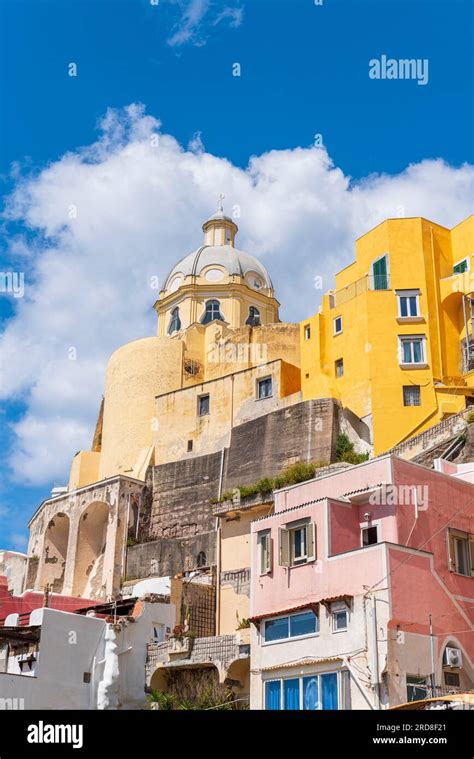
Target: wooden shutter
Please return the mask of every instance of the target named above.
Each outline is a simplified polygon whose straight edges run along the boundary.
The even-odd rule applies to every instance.
[[[262,534],[260,538],[260,574],[266,574],[272,571],[272,558],[273,542],[271,536],[269,532]]]
[[[282,566],[289,566],[290,562],[290,539],[289,530],[284,527],[279,527],[279,564]]]
[[[448,529],[447,534],[448,561],[448,569],[452,572],[456,570],[455,551],[454,535],[450,529]]]
[[[267,570],[266,568],[267,573],[271,573],[273,568],[273,540],[269,533],[267,539]]]
[[[314,522],[310,522],[306,527],[307,547],[307,560],[311,561],[315,560],[316,556],[316,528]]]
[[[474,578],[474,540],[470,540],[469,543],[470,556],[471,568],[471,574]]]

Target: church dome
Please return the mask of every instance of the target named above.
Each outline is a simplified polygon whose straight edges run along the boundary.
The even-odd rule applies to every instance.
[[[253,256],[237,249],[230,245],[203,246],[179,261],[172,269],[166,279],[164,286],[165,291],[177,289],[188,276],[201,276],[202,272],[206,271],[206,278],[211,281],[218,271],[224,269],[229,276],[239,276],[246,280],[249,285],[256,289],[274,289],[270,277],[265,267]],[[219,268],[213,270],[214,266]]]
[[[179,261],[170,271],[164,283],[163,292],[174,292],[185,283],[186,278],[203,276],[207,281],[216,283],[225,276],[231,277],[236,276],[242,278],[249,287],[256,290],[273,290],[272,282],[266,269],[258,259],[251,255],[234,247],[234,241],[238,228],[234,221],[224,214],[221,204],[217,211],[203,224],[204,244],[199,248]]]

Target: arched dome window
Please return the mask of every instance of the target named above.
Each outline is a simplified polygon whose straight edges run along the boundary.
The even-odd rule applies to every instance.
[[[178,332],[181,328],[181,321],[179,315],[179,307],[172,308],[170,321],[168,329],[168,334],[170,335],[174,333],[174,332]]]
[[[224,318],[220,311],[220,302],[217,300],[207,300],[205,307],[205,312],[201,320],[201,324],[207,324],[217,319],[224,321]]]
[[[247,319],[245,323],[250,326],[260,326],[261,322],[259,309],[253,306],[249,306],[249,314]]]

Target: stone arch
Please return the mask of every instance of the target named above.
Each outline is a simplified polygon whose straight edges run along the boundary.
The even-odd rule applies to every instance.
[[[72,595],[94,598],[101,595],[103,569],[109,513],[109,508],[107,504],[99,500],[88,505],[79,518],[79,523],[76,548],[74,577]]]
[[[69,538],[70,526],[70,521],[68,516],[62,512],[57,512],[49,522],[44,537],[43,555],[41,564],[40,585],[40,589],[44,589],[48,584],[53,592],[57,593],[61,593],[63,588]]]

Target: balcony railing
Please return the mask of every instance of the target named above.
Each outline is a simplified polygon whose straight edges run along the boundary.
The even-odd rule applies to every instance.
[[[331,309],[338,307],[343,304],[362,294],[368,290],[390,290],[390,278],[388,274],[380,274],[378,275],[366,275],[335,292],[329,294],[329,304]]]

